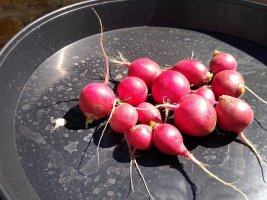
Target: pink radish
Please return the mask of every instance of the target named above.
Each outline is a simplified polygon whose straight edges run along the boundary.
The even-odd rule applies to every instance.
[[[142,102],[144,103],[140,103],[136,108],[136,109],[138,113],[138,122],[142,123],[140,124],[145,124],[149,125],[151,121],[160,123],[162,120],[161,115],[158,109],[152,104],[147,102]]]
[[[81,111],[87,119],[86,120],[86,124],[90,123],[92,121],[107,117],[113,106],[116,100],[116,98],[114,92],[108,87],[109,81],[109,65],[106,53],[105,52],[103,44],[103,29],[102,22],[99,16],[95,10],[93,9],[99,21],[101,30],[100,39],[100,46],[102,51],[104,55],[106,67],[106,72],[105,79],[104,83],[91,83],[85,86],[82,90],[80,94],[79,101],[79,107]]]
[[[177,103],[181,97],[190,93],[190,86],[189,82],[184,75],[176,71],[172,70],[167,70],[163,72],[153,81],[152,88],[151,90],[153,99],[158,103],[162,103],[166,101],[168,101],[171,103]]]
[[[240,97],[245,91],[245,82],[243,77],[239,72],[232,70],[224,70],[226,71],[222,71],[215,75],[212,81],[212,91],[214,92],[216,99],[223,95],[227,95],[235,97]]]
[[[214,93],[213,92],[211,88],[206,86],[204,86],[202,87],[191,91],[191,94],[197,94],[203,97],[207,100],[213,105],[215,105],[216,102]]]
[[[134,191],[133,185],[132,174],[132,163],[134,163],[137,169],[137,170],[143,181],[147,192],[151,200],[155,200],[151,193],[150,192],[144,177],[141,171],[135,158],[135,154],[136,150],[145,150],[149,149],[152,145],[152,133],[153,129],[149,126],[144,124],[140,124],[133,127],[124,133],[125,137],[126,140],[129,147],[131,160],[130,163],[130,171],[129,169],[132,192],[133,191]]]
[[[118,86],[118,98],[122,100],[127,103],[132,104],[130,105],[136,106],[141,103],[145,101],[147,99],[148,91],[147,87],[144,81],[141,79],[137,77],[131,76],[129,76],[120,81],[119,85]]]
[[[210,103],[210,102],[201,96],[196,94],[190,94],[181,98],[178,104],[176,109],[174,109],[174,121],[177,128],[182,132],[189,135],[194,136],[205,136],[209,134],[215,129],[216,123],[217,118],[215,109],[214,108]]]
[[[217,100],[220,96],[225,95],[236,97],[240,97],[245,91],[246,90],[250,92],[252,94],[259,100],[266,104],[267,104],[267,101],[263,99],[253,92],[250,88],[245,85],[245,82],[243,77],[239,72],[232,70],[224,70],[226,71],[222,71],[215,75],[212,81],[212,89],[215,95],[215,96]]]
[[[245,128],[249,126],[252,123],[254,115],[252,110],[250,106],[244,101],[238,98],[233,97],[225,95],[222,95],[219,99],[219,100],[215,108],[216,110],[218,121],[218,126],[224,130],[237,133],[241,140],[251,148],[259,160],[261,160],[265,165],[265,163],[259,154],[254,146],[245,136],[243,132]]]
[[[152,145],[152,133],[153,129],[148,125],[143,124],[139,124],[137,125],[136,125],[124,133],[126,138],[131,146],[135,149],[145,150],[150,148]]]
[[[213,57],[210,63],[210,68],[211,72],[215,75],[220,72],[226,70],[236,70],[237,68],[237,62],[235,58],[230,54],[221,52],[215,49]]]
[[[127,103],[123,103],[114,108],[114,109],[110,117],[109,123],[112,129],[117,132],[122,134],[130,129],[134,126],[136,125],[138,118],[138,114],[135,108],[129,104]]]
[[[213,106],[210,102],[203,97],[199,95],[195,94],[184,95],[179,101],[178,104],[170,104],[166,103],[166,104],[157,105],[156,107],[161,107],[170,109],[174,111],[174,122],[177,128],[182,132],[189,135],[194,136],[205,136],[211,133],[215,128],[217,119],[216,112]]]
[[[154,61],[148,58],[141,58],[136,60],[131,63],[124,58],[120,52],[120,56],[119,60],[114,59],[110,59],[111,62],[118,64],[123,65],[128,67],[128,76],[134,76],[139,78],[143,80],[146,84],[148,88],[151,88],[153,82],[156,77],[161,73],[161,69],[159,65]]]
[[[173,155],[181,155],[187,158],[192,161],[197,165],[205,172],[210,176],[225,185],[232,188],[237,191],[247,200],[248,200],[248,197],[239,189],[231,183],[226,182],[205,168],[205,166],[199,161],[188,151],[183,142],[183,139],[181,134],[177,128],[170,124],[164,124],[166,123],[162,124],[155,124],[153,134],[153,142],[155,145],[157,149],[166,154]]]
[[[90,83],[83,88],[80,94],[79,101],[79,106],[81,111],[86,117],[88,121],[91,121],[100,119],[106,117],[109,113],[113,106],[114,101],[116,101],[116,98],[114,92],[106,85],[102,83]]]
[[[204,85],[208,83],[211,79],[212,77],[212,73],[210,73],[205,65],[200,62],[196,60],[190,59],[185,59],[187,60],[182,60],[176,63],[171,69],[179,72],[183,74],[188,80],[191,86],[195,87],[199,87]]]

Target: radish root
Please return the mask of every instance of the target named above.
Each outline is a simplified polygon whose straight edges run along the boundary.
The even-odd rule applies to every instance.
[[[241,194],[244,198],[244,199],[249,200],[249,199],[246,194],[239,189],[231,183],[225,181],[220,178],[211,172],[199,161],[193,156],[194,155],[189,153],[188,158],[201,168],[201,169],[211,177],[225,185],[232,188],[233,189]]]
[[[248,145],[249,149],[250,147],[251,149],[258,159],[266,166],[267,166],[267,163],[266,162],[258,152],[256,148],[250,140],[246,138],[246,137],[243,133],[242,131],[239,135],[242,141],[247,145]]]
[[[108,125],[113,113],[117,103],[117,99],[115,102],[114,100],[113,106],[110,113],[109,117],[107,121],[101,134],[100,138],[98,142],[97,149],[97,156],[98,166],[100,162],[99,149],[100,143],[103,137],[105,131],[107,127],[107,125]]]
[[[118,51],[119,56],[118,56],[114,58],[108,58],[108,60],[112,63],[126,66],[130,66],[131,64],[122,54],[122,53]]]
[[[244,86],[246,90],[247,90],[252,94],[259,100],[264,103],[267,104],[267,101],[266,101],[259,96],[255,93],[249,88],[246,86]]]
[[[109,67],[108,56],[106,54],[103,44],[103,30],[104,30],[101,18],[100,17],[94,8],[92,8],[93,11],[97,17],[99,21],[100,27],[100,45],[102,52],[104,56],[106,68],[106,72],[104,84],[107,85],[109,84]]]
[[[145,186],[147,192],[151,200],[155,200],[155,199],[150,192],[144,177],[139,167],[138,163],[137,163],[135,158],[134,157],[133,161],[136,167],[141,178],[142,179]]]

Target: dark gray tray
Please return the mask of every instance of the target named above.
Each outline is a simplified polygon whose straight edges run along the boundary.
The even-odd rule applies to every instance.
[[[247,85],[262,97],[266,97],[267,31],[267,6],[244,1],[216,0],[167,1],[143,1],[133,0],[131,1],[90,1],[70,6],[52,13],[36,21],[17,34],[0,52],[0,90],[2,94],[0,100],[1,110],[0,133],[0,177],[1,195],[2,199],[65,200],[90,199],[149,199],[138,175],[134,173],[135,193],[131,192],[128,174],[129,159],[127,153],[127,147],[120,136],[108,129],[101,144],[100,165],[96,165],[96,146],[104,122],[95,122],[86,130],[83,123],[84,119],[79,111],[77,98],[82,87],[90,81],[100,81],[104,70],[104,62],[99,45],[99,24],[95,15],[89,8],[93,6],[99,13],[105,26],[104,43],[108,55],[115,56],[119,50],[131,61],[144,56],[152,58],[163,66],[169,66],[181,59],[190,57],[193,50],[197,59],[208,65],[214,48],[234,54],[239,64],[238,70],[244,75]],[[149,151],[139,153],[138,161],[153,195],[158,199],[202,200],[225,199],[242,199],[239,194],[211,179],[188,160],[181,157],[165,156],[153,148]],[[200,161],[210,165],[208,168],[225,180],[232,182],[240,180],[236,185],[248,195],[250,199],[265,200],[267,195],[266,185],[263,179],[266,168],[262,168],[251,151],[239,142],[235,135],[220,131],[199,139],[184,136],[186,145]],[[261,126],[255,120],[245,132],[248,138],[257,145],[261,155],[266,156],[266,131],[260,126],[267,127],[266,106],[258,101],[247,92],[243,97],[254,109],[256,119],[260,122]],[[65,117],[68,121],[67,127],[51,131],[51,117]],[[111,76],[116,80],[126,75],[126,69],[112,64]]]

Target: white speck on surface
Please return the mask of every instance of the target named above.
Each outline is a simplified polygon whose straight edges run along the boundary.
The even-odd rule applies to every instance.
[[[114,196],[114,192],[112,191],[107,191],[107,196],[109,197],[113,197]]]
[[[90,133],[82,139],[85,140],[83,141],[89,142],[92,137],[92,133]]]
[[[64,127],[67,122],[64,118],[60,118],[54,119],[53,117],[51,118],[50,119],[53,124],[55,124],[54,128],[50,129],[53,130],[54,130],[60,127]]]
[[[117,74],[115,78],[116,79],[121,79],[123,76],[121,74]]]
[[[66,146],[64,146],[64,150],[68,151],[71,155],[74,151],[78,151],[77,148],[78,143],[79,145],[79,141],[74,141],[76,142],[68,142],[70,143]]]
[[[101,190],[99,189],[101,188],[95,188],[93,192],[93,194],[99,194]]]
[[[108,178],[110,179],[107,179],[107,182],[110,184],[115,184],[116,180],[112,178]]]
[[[22,106],[22,110],[26,110],[30,108],[30,105],[29,104],[25,104],[23,105]]]
[[[20,126],[19,129],[20,133],[29,139],[33,140],[34,141],[39,144],[46,144],[46,141],[43,136],[39,133],[31,131],[28,127],[24,126]]]

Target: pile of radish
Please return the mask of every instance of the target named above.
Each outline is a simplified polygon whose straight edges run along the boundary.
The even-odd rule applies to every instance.
[[[247,88],[243,76],[237,71],[237,61],[233,56],[227,53],[215,50],[209,68],[197,60],[191,59],[183,59],[167,69],[160,68],[160,65],[148,58],[140,58],[130,63],[121,54],[118,60],[108,58],[105,53],[102,42],[103,37],[101,34],[101,45],[106,62],[106,74],[104,83],[91,83],[85,86],[81,91],[79,101],[80,110],[87,119],[86,123],[103,118],[108,118],[107,123],[113,130],[119,134],[123,134],[125,139],[128,143],[132,161],[138,166],[134,157],[135,150],[146,150],[154,146],[163,153],[171,155],[182,156],[192,161],[202,169],[210,176],[225,185],[240,193],[244,199],[248,199],[247,195],[240,190],[232,183],[228,183],[212,173],[199,161],[192,155],[183,143],[183,134],[187,134],[191,136],[200,137],[206,136],[210,134],[218,127],[226,131],[237,133],[241,140],[251,148],[259,160],[264,163],[264,161],[251,142],[244,136],[244,130],[253,122],[253,112],[249,104],[240,98]],[[128,76],[122,79],[118,85],[117,91],[113,91],[109,86],[109,61],[128,68]],[[150,197],[154,199],[150,193],[146,184],[145,185]],[[151,94],[152,100],[148,100]]]

